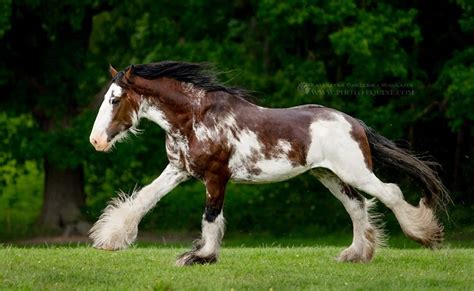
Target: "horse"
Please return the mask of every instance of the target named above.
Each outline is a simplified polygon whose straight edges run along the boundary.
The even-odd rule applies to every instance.
[[[256,105],[247,90],[223,85],[217,81],[216,74],[207,64],[170,61],[132,65],[119,72],[110,65],[111,81],[95,120],[89,140],[97,151],[109,152],[116,143],[125,139],[129,133],[136,133],[140,118],[150,119],[166,132],[165,146],[169,163],[160,175],[152,183],[128,195],[120,195],[110,202],[89,232],[94,248],[109,250],[125,249],[136,240],[139,221],[164,196],[181,183],[191,178],[199,179],[206,187],[206,197],[201,236],[191,249],[177,258],[176,265],[210,264],[217,261],[224,232],[223,205],[228,182],[243,183],[269,183],[283,181],[307,172],[317,178],[343,205],[351,218],[353,226],[353,242],[336,258],[342,262],[371,262],[377,247],[383,243],[383,231],[371,209],[377,199],[393,211],[405,235],[428,248],[437,248],[443,239],[443,227],[435,215],[436,211],[450,196],[440,180],[433,163],[420,158],[379,134],[361,121],[337,110],[318,105],[305,105],[288,108],[267,108]],[[405,201],[402,191],[396,184],[382,182],[373,172],[374,163],[388,165],[410,175],[418,181],[424,193],[417,207]],[[368,200],[359,191],[374,197]]]

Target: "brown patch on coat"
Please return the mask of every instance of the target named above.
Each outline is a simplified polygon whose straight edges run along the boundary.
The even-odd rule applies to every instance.
[[[262,153],[265,159],[270,159],[283,156],[285,154],[293,166],[304,166],[311,141],[310,126],[314,121],[331,119],[330,110],[321,106],[301,106],[283,109],[267,108],[263,110],[247,101],[239,98],[226,98],[238,125],[240,130],[248,129],[256,134],[260,143],[264,147]],[[288,142],[291,147],[289,151],[285,153],[278,143],[281,141]],[[222,98],[226,93],[222,92],[208,93],[217,100]]]
[[[353,199],[357,200],[361,202],[364,202],[364,198],[357,190],[345,183],[341,181],[340,183],[341,187],[343,193],[351,199]]]

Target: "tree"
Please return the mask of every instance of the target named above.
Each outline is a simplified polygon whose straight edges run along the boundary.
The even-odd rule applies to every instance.
[[[81,114],[90,102],[90,97],[100,89],[94,79],[94,63],[88,56],[89,39],[92,27],[92,17],[104,7],[99,7],[96,1],[22,1],[8,2],[2,1],[3,8],[0,20],[0,53],[2,57],[0,64],[0,91],[3,97],[1,101],[2,109],[12,115],[20,113],[32,114],[37,126],[28,132],[27,145],[19,153],[15,148],[18,144],[11,143],[10,152],[17,153],[16,159],[34,158],[42,161],[45,178],[43,207],[39,222],[42,227],[54,230],[71,230],[81,219],[81,208],[85,204],[83,158],[87,140],[83,125],[79,124]]]
[[[0,1],[0,87],[2,112],[0,122],[8,122],[9,126],[0,127],[2,137],[0,161],[8,160],[8,166],[0,169],[7,171],[31,158],[42,163],[45,174],[45,199],[42,222],[58,228],[73,227],[83,214],[94,220],[115,191],[149,183],[166,165],[162,130],[148,122],[143,122],[144,133],[119,146],[110,154],[95,153],[86,141],[96,112],[91,103],[107,83],[106,68],[109,62],[119,69],[131,64],[167,60],[204,61],[216,64],[222,81],[256,91],[256,101],[262,106],[285,107],[308,103],[316,103],[335,108],[358,117],[391,139],[409,139],[413,150],[432,153],[445,169],[443,176],[457,202],[472,204],[472,189],[467,183],[473,172],[472,132],[472,63],[472,6],[468,0],[442,1],[434,5],[429,1],[288,1],[264,0],[260,1],[142,0],[131,2],[109,1],[109,8],[94,0],[79,2],[60,1]],[[278,233],[288,232],[287,220],[296,225],[325,225],[331,229],[344,223],[345,213],[330,196],[300,195],[304,193],[324,191],[311,177],[300,177],[277,186],[229,187],[228,218],[242,229],[272,229]],[[177,190],[184,193],[163,200],[158,207],[165,210],[152,213],[143,222],[146,226],[191,229],[199,219],[203,189],[197,184],[188,184]],[[365,93],[359,87],[349,88],[345,84],[376,84],[371,90],[385,89],[379,84],[409,84],[412,93],[396,95]],[[330,92],[333,84],[342,85],[349,93],[335,94]],[[306,206],[324,212],[317,215],[301,215]],[[324,217],[334,212],[340,215],[329,224]],[[420,194],[408,187],[407,196]],[[177,221],[183,214],[190,218]],[[272,213],[282,213],[276,219]]]

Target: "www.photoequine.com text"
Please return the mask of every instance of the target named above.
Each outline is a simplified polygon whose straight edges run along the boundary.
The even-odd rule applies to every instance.
[[[414,85],[411,83],[338,83],[316,83],[302,82],[297,86],[298,91],[306,95],[333,96],[346,96],[361,95],[394,96],[401,96],[414,95],[415,93]]]

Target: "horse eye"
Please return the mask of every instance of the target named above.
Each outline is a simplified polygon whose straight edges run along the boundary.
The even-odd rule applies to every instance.
[[[120,99],[121,98],[113,98],[115,99],[111,99],[111,104],[113,104],[114,105],[119,103]]]

